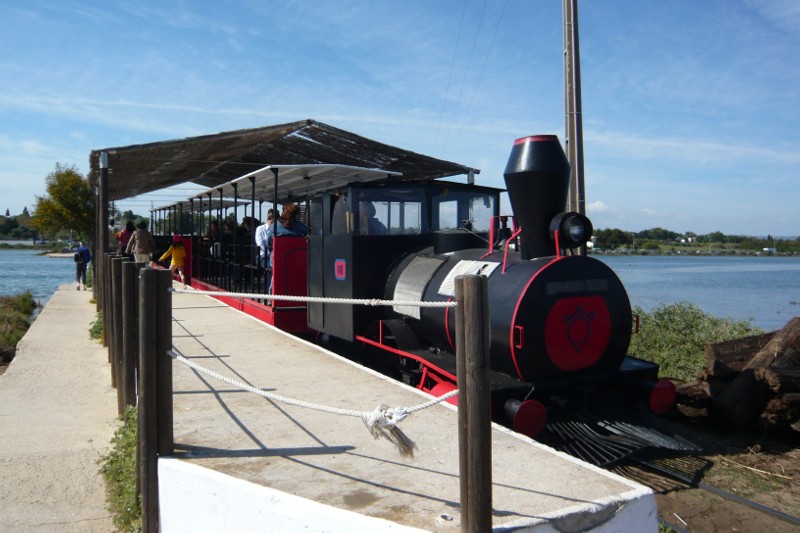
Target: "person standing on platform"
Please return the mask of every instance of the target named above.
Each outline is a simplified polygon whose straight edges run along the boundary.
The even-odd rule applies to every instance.
[[[147,224],[142,220],[138,225],[127,245],[125,252],[127,256],[133,254],[136,262],[145,263],[149,266],[151,254],[156,251],[156,247],[154,239],[147,229]]]
[[[119,246],[117,252],[117,256],[122,256],[127,255],[126,250],[129,242],[132,237],[135,230],[135,227],[132,221],[128,220],[126,224],[125,228],[119,232]]]
[[[118,231],[114,224],[114,219],[109,219],[108,224],[108,233],[107,252],[116,252],[118,249],[118,239],[117,235]]]
[[[91,260],[91,253],[88,247],[87,248],[83,242],[80,242],[74,253],[74,258],[76,269],[76,290],[81,290],[81,286],[86,291],[86,283],[87,267]]]

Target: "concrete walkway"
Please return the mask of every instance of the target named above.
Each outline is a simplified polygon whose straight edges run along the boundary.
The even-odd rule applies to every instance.
[[[115,530],[105,503],[105,484],[98,472],[98,461],[108,450],[110,440],[117,426],[116,393],[110,384],[110,371],[106,349],[89,337],[89,329],[96,316],[95,304],[91,303],[91,291],[76,291],[73,284],[60,286],[18,346],[16,357],[0,379],[0,532],[107,532]]]

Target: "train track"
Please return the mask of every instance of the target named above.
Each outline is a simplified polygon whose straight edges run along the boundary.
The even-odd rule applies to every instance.
[[[715,462],[704,457],[702,447],[686,439],[669,427],[650,417],[637,416],[632,413],[584,413],[568,413],[563,417],[557,417],[549,423],[544,438],[545,442],[565,452],[650,487],[659,495],[689,489],[697,489],[721,498],[738,506],[743,506],[795,527],[800,526],[800,517],[791,514],[713,485],[704,481]],[[705,445],[711,449],[721,447],[718,443],[709,442]]]
[[[795,527],[800,527],[800,517],[788,513],[715,486],[702,480],[703,475],[712,466],[712,462],[695,454],[661,458],[646,453],[641,456],[634,455],[626,458],[621,464],[608,468],[616,473],[645,485],[657,492],[663,493],[690,488],[697,489],[724,499],[736,505],[743,506]],[[670,523],[671,528],[675,526]]]

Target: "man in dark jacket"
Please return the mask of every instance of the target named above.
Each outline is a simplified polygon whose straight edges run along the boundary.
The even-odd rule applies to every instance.
[[[84,291],[86,289],[86,279],[87,267],[91,260],[91,253],[88,247],[85,246],[83,242],[80,242],[78,247],[75,250],[74,256],[76,268],[76,290],[81,290],[81,285]]]

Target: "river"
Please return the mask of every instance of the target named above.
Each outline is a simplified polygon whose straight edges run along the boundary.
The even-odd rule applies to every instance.
[[[728,317],[738,320],[750,320],[754,324],[768,331],[779,329],[793,316],[800,315],[800,257],[754,256],[601,256],[596,257],[605,262],[615,271],[625,286],[633,306],[639,306],[648,311],[660,303],[674,303],[682,301],[694,303],[707,313],[719,317]]]
[[[0,250],[0,264],[2,264],[2,276],[0,276],[0,295],[15,295],[30,290],[36,300],[45,305],[59,285],[66,283],[75,283],[75,266],[71,256],[67,257],[53,257],[44,255],[38,250],[15,250]]]
[[[792,316],[800,315],[800,257],[664,256],[626,256],[600,255],[595,257],[608,264],[618,275],[628,291],[632,305],[648,310],[661,303],[692,302],[711,315],[749,321],[766,330],[780,329]],[[30,289],[36,299],[45,304],[60,284],[74,283],[74,264],[71,258],[44,256],[33,250],[0,250],[4,274],[0,279],[0,295],[13,295]]]

